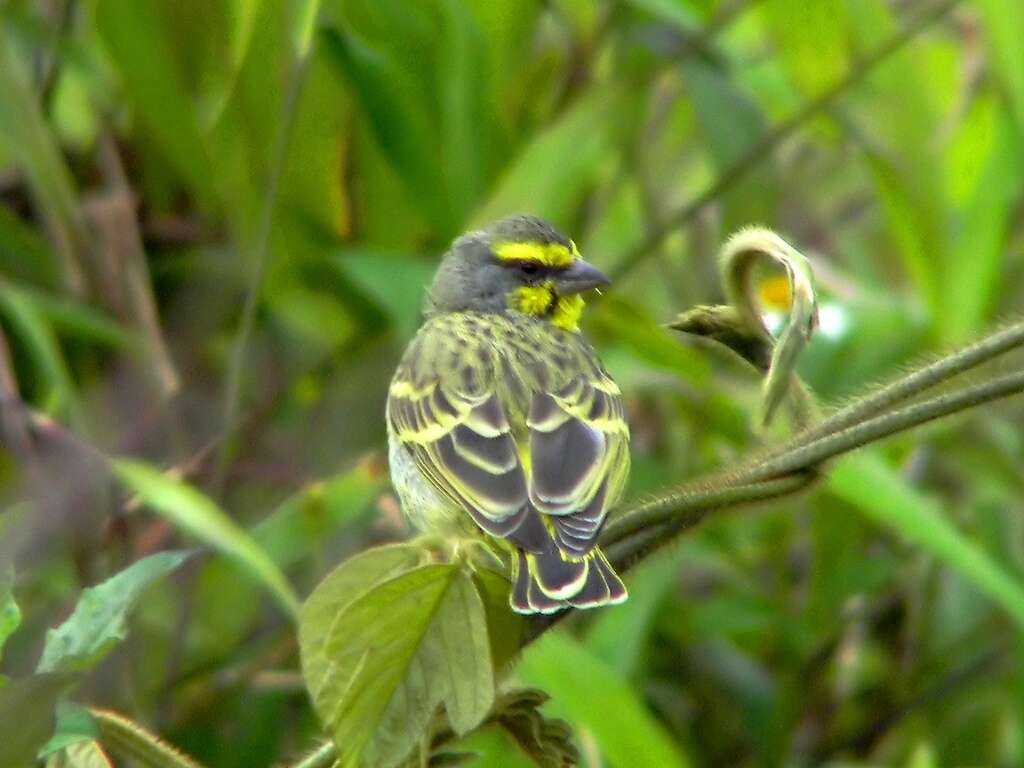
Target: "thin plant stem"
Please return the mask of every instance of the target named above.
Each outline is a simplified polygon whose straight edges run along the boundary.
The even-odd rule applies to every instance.
[[[720,175],[715,182],[697,197],[665,218],[625,255],[610,272],[613,282],[623,277],[656,252],[659,244],[675,230],[688,224],[702,210],[734,185],[785,140],[795,133],[805,124],[829,108],[849,90],[857,85],[880,64],[898,52],[927,27],[949,13],[962,0],[941,0],[907,24],[862,60],[842,78],[808,102],[789,118],[766,133],[743,155]]]
[[[282,102],[279,126],[274,146],[270,171],[262,202],[253,248],[253,268],[243,307],[239,328],[231,351],[223,399],[223,422],[229,426],[237,423],[241,393],[241,384],[246,362],[246,355],[262,293],[279,185],[287,155],[299,99],[311,52],[311,35],[319,4],[314,0],[302,3],[296,10],[294,47],[295,53],[288,75],[285,94]],[[225,470],[234,440],[224,440],[219,451],[214,476],[213,487],[218,490],[222,485]]]

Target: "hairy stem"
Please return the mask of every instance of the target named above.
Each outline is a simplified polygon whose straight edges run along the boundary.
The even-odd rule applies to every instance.
[[[804,487],[808,481],[808,477],[795,475],[754,483],[721,486],[708,482],[698,482],[679,488],[659,497],[630,508],[608,524],[601,538],[601,544],[612,552],[611,547],[637,533],[668,522],[682,522],[688,526],[697,522],[712,510],[740,505],[794,492]]]
[[[702,501],[694,498],[683,501],[682,506],[668,505],[661,507],[652,505],[646,512],[650,522],[646,528],[637,528],[632,535],[621,537],[616,544],[609,547],[607,553],[618,571],[627,571],[658,549],[672,542],[680,534],[696,525],[712,513],[795,494],[809,487],[818,476],[814,471],[807,471],[765,481],[723,489],[716,494],[708,493]]]
[[[793,440],[803,442],[810,442],[825,435],[846,429],[867,417],[880,413],[890,406],[910,398],[955,376],[1018,347],[1024,346],[1024,321],[1012,325],[914,372],[844,407],[820,423],[800,434]]]
[[[983,383],[938,396],[864,421],[839,432],[819,438],[807,443],[797,442],[795,448],[751,466],[748,470],[738,473],[737,479],[747,482],[755,482],[785,475],[812,467],[839,455],[934,420],[996,400],[1024,392],[1024,371],[1018,371]]]

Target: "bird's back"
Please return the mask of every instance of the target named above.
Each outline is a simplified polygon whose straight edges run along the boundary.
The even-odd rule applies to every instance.
[[[544,321],[519,317],[514,320],[504,315],[465,312],[437,315],[427,321],[409,346],[396,372],[394,381],[411,381],[415,387],[424,387],[435,381],[471,396],[495,391],[516,437],[525,433],[527,417],[534,393],[561,391],[576,379],[611,381],[593,349],[581,334],[564,330]]]

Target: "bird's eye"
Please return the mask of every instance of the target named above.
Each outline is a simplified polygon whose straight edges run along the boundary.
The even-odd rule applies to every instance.
[[[537,273],[540,267],[536,264],[531,262],[524,262],[519,266],[522,272],[527,275],[533,275]]]

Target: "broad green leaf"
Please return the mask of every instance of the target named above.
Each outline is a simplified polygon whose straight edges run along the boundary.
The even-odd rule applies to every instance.
[[[487,46],[470,8],[463,0],[441,0],[442,34],[439,41],[441,54],[438,76],[440,87],[440,129],[443,158],[442,168],[445,176],[448,202],[460,223],[466,219],[485,191],[488,145],[492,139],[493,115],[487,98],[486,79],[488,69]]]
[[[532,645],[525,653],[516,671],[516,677],[551,694],[555,711],[588,729],[611,765],[617,768],[670,768],[690,765],[690,761],[665,730],[652,716],[626,681],[610,667],[595,656],[577,641],[560,632],[552,632]]]
[[[945,301],[937,318],[944,340],[951,343],[962,343],[978,333],[989,318],[1002,285],[1001,272],[1011,216],[1024,186],[1019,170],[1024,160],[1021,137],[1007,114],[1001,112],[996,135],[983,164],[984,168],[973,194],[964,211],[960,229],[951,252],[948,268],[944,271]]]
[[[59,269],[64,287],[74,291],[82,291],[84,277],[79,259],[90,240],[79,205],[74,182],[54,135],[47,125],[36,96],[31,89],[26,72],[15,57],[13,48],[7,39],[7,29],[0,24],[0,150],[6,150],[26,177],[39,208],[39,212],[60,247],[55,250],[60,260]]]
[[[1006,92],[1012,105],[1018,130],[1024,132],[1024,5],[1017,0],[978,0],[975,4],[979,11],[995,70],[1003,81]]]
[[[805,94],[813,96],[841,79],[847,71],[845,12],[843,0],[817,0],[810,2],[803,0],[768,0],[760,5],[769,30],[775,41],[777,53],[790,77]]]
[[[381,488],[382,479],[368,465],[364,464],[323,481],[314,483],[282,503],[271,514],[252,529],[252,538],[281,567],[289,565],[312,553],[320,543],[346,523],[355,522],[369,506]]]
[[[6,571],[0,571],[0,660],[3,655],[3,646],[8,637],[17,629],[21,622],[21,613],[13,595],[14,577],[13,569],[6,569]]]
[[[723,72],[695,59],[689,59],[682,66],[683,85],[692,103],[711,162],[718,174],[726,173],[761,138],[767,129],[763,116],[758,108]],[[777,184],[770,157],[764,157],[722,196],[724,204],[724,226],[727,231],[733,231],[752,222],[773,220]]]
[[[422,314],[421,307],[424,292],[437,268],[437,262],[433,259],[395,254],[358,251],[354,252],[341,252],[331,259],[331,263],[378,305],[392,321],[401,339],[411,337],[420,323]]]
[[[512,611],[509,604],[510,584],[506,576],[486,568],[478,567],[473,576],[484,605],[488,635],[491,645],[491,656],[496,675],[500,679],[502,674],[518,654],[521,648],[526,621],[523,616]]]
[[[844,459],[832,469],[828,481],[830,491],[877,522],[895,531],[945,564],[955,569],[1001,606],[1020,627],[1024,630],[1024,587],[986,552],[951,524],[938,505],[911,487],[875,453],[864,452]]]
[[[501,728],[490,726],[475,730],[456,743],[456,748],[469,751],[476,755],[475,761],[470,764],[474,768],[537,768],[538,763],[529,757],[510,733]],[[556,768],[564,768],[562,764]]]
[[[601,333],[625,345],[634,356],[658,368],[669,371],[688,381],[698,383],[707,381],[710,372],[707,361],[689,352],[671,335],[670,331],[650,317],[646,309],[613,295],[607,295],[587,315],[587,322]]]
[[[942,312],[942,293],[939,278],[942,270],[936,267],[946,262],[946,243],[944,229],[944,207],[933,186],[920,177],[913,168],[908,168],[906,163],[899,164],[877,152],[870,150],[863,153],[875,181],[883,211],[906,270],[920,298],[934,321]]]
[[[355,555],[342,563],[324,578],[303,605],[299,629],[304,665],[327,663],[324,647],[328,638],[328,631],[340,613],[378,584],[424,564],[424,553],[415,546],[408,544],[395,544],[370,549]]]
[[[64,674],[38,674],[27,678],[15,681],[0,689],[0,765],[4,768],[28,768],[36,765],[36,753],[53,733],[55,719],[55,707],[58,698],[72,682],[72,676]]]
[[[645,645],[652,631],[657,608],[675,582],[681,558],[688,552],[684,548],[675,548],[670,554],[642,564],[629,574],[630,599],[614,610],[598,612],[586,635],[586,648],[625,680],[635,679],[641,670]]]
[[[20,290],[21,294],[33,304],[54,330],[64,336],[75,338],[110,347],[136,351],[140,348],[137,336],[108,315],[86,303],[38,290],[24,288]]]
[[[857,117],[846,124],[856,126],[853,137],[864,150],[863,156],[874,179],[881,208],[904,267],[932,321],[940,315],[943,296],[940,278],[948,260],[947,209],[936,138],[937,126],[942,121],[941,110],[953,108],[946,104],[957,89],[942,76],[947,73],[925,65],[920,44],[892,57],[872,71],[865,84],[846,96],[845,100]],[[882,0],[846,0],[847,10],[845,17],[860,52],[874,49],[898,30],[898,21],[891,4]]]
[[[98,585],[84,590],[71,616],[57,628],[48,631],[42,656],[37,672],[78,671],[94,667],[112,647],[125,638],[127,631],[127,615],[147,587],[178,567],[191,553],[182,551],[169,551],[155,554],[142,559]]]
[[[397,766],[419,742],[438,705],[444,703],[451,724],[458,734],[468,731],[485,717],[495,697],[484,607],[472,580],[458,565],[434,564],[417,567],[381,582],[376,578],[404,568],[419,554],[412,548],[393,547],[369,551],[340,566],[314,591],[303,608],[299,632],[303,672],[317,712],[328,727],[340,752],[341,765]]]
[[[96,9],[96,23],[106,48],[116,65],[134,109],[135,117],[151,136],[168,162],[188,185],[199,200],[208,203],[216,199],[218,174],[211,172],[211,159],[198,120],[197,106],[190,97],[177,66],[179,59],[172,50],[157,0],[138,0],[129,4],[110,0],[99,0]]]
[[[924,742],[920,742],[913,750],[906,764],[906,768],[938,768],[939,765],[937,761],[934,749],[931,744]]]
[[[691,32],[698,28],[702,22],[701,18],[690,6],[685,0],[627,0],[627,4],[645,12],[656,18],[667,22],[683,30]]]
[[[77,390],[58,340],[45,314],[30,294],[16,288],[0,277],[0,314],[9,322],[13,332],[18,336],[28,351],[43,385],[44,409],[50,413],[66,413],[73,423],[80,427],[82,423],[82,415]]]
[[[8,210],[4,205],[0,205],[0,273],[17,282],[24,281],[38,286],[53,287],[57,281],[56,269],[58,265],[55,256],[39,233],[26,222]]]
[[[584,96],[554,122],[533,138],[509,165],[487,201],[472,217],[472,226],[483,226],[511,213],[528,212],[544,216],[563,226],[570,224],[573,210],[595,179],[600,166],[606,162],[611,148],[611,127],[617,111],[624,109],[627,103],[622,93],[613,86],[594,90]]]
[[[77,742],[68,746],[61,751],[51,756],[47,764],[47,768],[114,768],[113,764],[98,742],[94,740],[87,740]]]
[[[42,758],[79,743],[91,741],[99,735],[94,718],[88,709],[65,698],[58,701],[56,709],[56,724],[53,735],[39,751],[38,756]]]
[[[434,159],[437,144],[435,129],[415,76],[398,61],[391,51],[376,48],[343,29],[329,25],[321,31],[321,45],[358,96],[371,125],[378,144],[413,197],[430,218],[438,232],[447,235],[454,234],[457,221],[444,199],[445,183],[441,175],[440,166]]]
[[[299,601],[292,588],[279,568],[261,547],[211,499],[190,485],[167,475],[147,464],[129,459],[120,459],[113,462],[114,472],[122,483],[168,520],[220,552],[233,559],[258,581],[266,587],[288,614],[294,616],[298,613]]]

